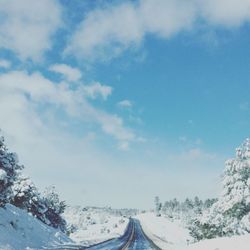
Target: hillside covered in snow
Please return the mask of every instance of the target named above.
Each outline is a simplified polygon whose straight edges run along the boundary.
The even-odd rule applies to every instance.
[[[41,249],[44,247],[50,247],[58,245],[67,244],[74,242],[63,233],[59,230],[46,225],[42,222],[26,212],[12,205],[8,204],[4,208],[0,208],[0,250],[8,250]]]
[[[144,213],[137,216],[141,223],[143,229],[147,236],[159,247],[163,250],[237,250],[249,250],[250,242],[250,234],[228,237],[219,237],[214,239],[210,239],[202,240],[194,244],[194,239],[190,236],[189,231],[185,224],[179,219],[171,219],[165,216],[156,216],[155,213],[149,212],[148,213]]]

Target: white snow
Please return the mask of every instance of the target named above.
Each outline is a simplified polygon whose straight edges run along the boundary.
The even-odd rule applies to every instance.
[[[7,175],[6,171],[2,169],[0,169],[0,181],[4,181],[6,179]]]
[[[189,235],[188,230],[182,226],[180,221],[175,221],[171,222],[169,219],[162,216],[158,217],[153,213],[145,213],[137,216],[141,223],[143,229],[147,236],[159,247],[164,250],[250,250],[250,234],[243,235],[241,236],[225,237],[207,240],[200,241],[200,242],[188,245],[192,239]]]
[[[192,244],[185,250],[249,250],[250,248],[250,234],[246,235],[240,236],[227,237],[219,238],[208,240],[204,240],[194,244]]]
[[[104,241],[121,236],[125,231],[126,227],[128,223],[128,219],[118,215],[112,214],[112,210],[107,209],[103,208],[86,208],[82,209],[81,207],[71,207],[65,210],[64,216],[65,220],[76,229],[74,232],[70,234],[71,239],[77,243],[86,246],[92,245]]]
[[[167,218],[163,216],[158,217],[154,213],[146,213],[138,215],[137,217],[141,223],[143,230],[148,237],[158,246],[162,249],[172,250],[176,250],[185,249],[188,243],[191,239],[188,230],[183,227],[180,220],[171,221]]]
[[[38,249],[42,249],[42,247],[50,247],[59,244],[63,244],[74,243],[66,235],[59,231],[44,224],[37,219],[30,215],[26,212],[12,205],[7,204],[5,208],[0,208],[0,249],[3,250]]]

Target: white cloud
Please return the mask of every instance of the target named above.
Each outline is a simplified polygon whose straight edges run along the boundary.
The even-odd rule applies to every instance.
[[[109,205],[106,200],[112,201],[113,206],[121,207],[128,206],[144,208],[149,208],[156,193],[164,198],[168,189],[168,196],[182,198],[197,195],[204,197],[215,195],[218,188],[217,179],[223,168],[224,159],[196,148],[184,152],[171,154],[171,149],[163,149],[162,144],[154,147],[150,156],[145,150],[148,146],[152,147],[152,143],[136,137],[134,133],[125,127],[121,118],[107,113],[92,106],[87,102],[80,90],[72,90],[64,83],[55,84],[39,73],[30,74],[20,71],[4,73],[0,77],[0,124],[7,138],[9,147],[18,153],[21,163],[26,165],[26,173],[30,175],[35,182],[40,187],[53,184],[57,186],[62,198],[73,204]],[[72,132],[68,133],[61,127],[55,112],[57,108],[63,109],[70,117],[69,121],[75,118],[82,122],[89,121],[99,125],[103,131],[117,139],[120,150],[127,151],[125,155],[114,152],[104,146],[94,144],[96,133],[87,133],[85,137],[74,136]],[[49,105],[49,112],[54,119],[51,123],[43,120],[45,113],[37,112],[37,108],[40,104],[45,109]],[[129,150],[131,141],[138,141],[145,142],[134,152]],[[132,198],[130,192],[135,192]]]
[[[63,82],[56,85],[38,72],[31,74],[21,71],[15,71],[0,75],[0,93],[1,91],[0,105],[3,110],[0,115],[4,118],[4,114],[8,116],[17,117],[9,119],[17,119],[21,117],[27,117],[21,124],[25,123],[34,122],[40,126],[47,127],[41,120],[42,114],[38,113],[36,107],[50,105],[50,114],[61,108],[66,114],[66,115],[83,122],[88,122],[98,124],[104,133],[112,136],[120,142],[124,141],[129,142],[133,141],[135,137],[134,133],[129,129],[125,127],[121,118],[117,116],[96,108],[89,103],[86,99],[86,93],[79,87],[73,90],[72,90],[68,84]],[[16,122],[11,125],[15,126],[20,123]]]
[[[197,3],[201,6],[199,6],[202,12],[201,13],[204,19],[211,24],[215,25],[219,25],[227,27],[236,27],[241,25],[245,22],[246,22],[250,21],[250,1],[248,0],[210,0],[202,1],[202,2],[197,0]]]
[[[11,62],[7,60],[3,59],[0,59],[0,68],[2,68],[7,69],[11,67]]]
[[[138,2],[140,4],[134,4],[130,2],[121,4],[117,6],[108,8],[95,10],[89,13],[82,23],[80,25],[73,37],[71,43],[66,50],[66,53],[73,53],[78,56],[86,56],[95,58],[97,56],[105,57],[110,55],[110,57],[115,56],[122,52],[126,48],[139,45],[147,33],[155,33],[160,36],[167,37],[181,30],[189,28],[191,26],[194,13],[193,6],[186,1],[179,1],[146,0]]]
[[[92,60],[99,58],[106,60],[117,56],[123,51],[128,48],[138,47],[142,42],[147,34],[153,34],[164,39],[169,39],[174,35],[182,31],[188,31],[196,28],[197,24],[201,22],[205,23],[210,26],[209,30],[218,26],[226,28],[237,27],[250,20],[250,0],[207,0],[203,1],[197,0],[141,0],[138,2],[129,2],[90,11],[79,26],[65,51],[67,53],[72,53],[79,57],[83,57]],[[206,29],[207,25],[203,25],[202,27]]]
[[[57,29],[61,24],[61,8],[59,4],[56,0],[45,0],[41,1],[25,0],[20,1],[16,0],[0,0],[0,15],[1,19],[0,26],[0,47],[14,51],[23,60],[30,59],[37,60],[41,59],[44,51],[51,48],[52,36]]]
[[[118,102],[118,106],[124,108],[131,108],[133,106],[131,101],[127,100],[123,100],[123,101]]]
[[[111,95],[112,91],[112,87],[105,85],[103,85],[98,82],[95,82],[89,85],[85,85],[81,87],[81,90],[85,93],[87,97],[94,99],[95,99],[99,96],[106,100],[109,95]]]
[[[104,47],[107,51],[110,47],[111,43],[117,42],[114,49],[113,47],[111,53],[119,54],[123,48],[135,43],[141,40],[143,33],[143,31],[137,21],[137,14],[135,9],[133,5],[128,3],[122,3],[124,4],[114,7],[110,8],[106,10],[97,10],[89,13],[87,17],[80,25],[77,31],[74,35],[72,39],[71,43],[66,50],[66,53],[72,53],[76,54],[77,50],[80,56],[92,56],[96,53],[101,56],[104,52],[106,58],[106,54],[103,50]],[[111,57],[114,55],[110,55]]]
[[[123,151],[128,151],[130,148],[130,146],[128,142],[124,141],[125,142],[121,142],[119,145],[119,149]]]
[[[51,66],[50,65],[49,70],[63,75],[65,79],[71,82],[75,82],[81,79],[82,75],[79,69],[71,67],[71,66],[64,64],[55,64]]]

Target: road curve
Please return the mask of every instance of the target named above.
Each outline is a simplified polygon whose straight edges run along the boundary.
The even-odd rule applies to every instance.
[[[139,220],[135,219],[130,219],[129,223],[125,232],[123,236],[92,246],[86,249],[93,250],[160,250],[160,248],[155,245],[145,234],[143,231],[141,226]]]
[[[85,250],[83,249],[92,250],[162,250],[154,244],[145,234],[143,231],[141,226],[139,220],[135,219],[130,219],[130,220],[124,234],[121,237],[112,239],[89,247],[85,247],[77,245],[71,244],[61,246],[57,246],[50,248],[42,248],[45,250]]]

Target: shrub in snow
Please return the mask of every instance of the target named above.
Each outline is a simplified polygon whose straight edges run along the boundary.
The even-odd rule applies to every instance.
[[[199,218],[195,219],[192,229],[192,235],[199,240],[205,238],[213,238],[219,236],[229,236],[239,234],[250,233],[250,139],[246,139],[244,143],[240,147],[236,149],[236,158],[226,161],[223,177],[223,188],[221,196],[215,204]]]
[[[0,207],[3,206],[10,201],[13,195],[11,187],[14,183],[18,176],[19,172],[23,167],[24,166],[19,165],[18,162],[17,155],[14,153],[9,152],[4,142],[4,138],[0,135]]]
[[[11,204],[15,205],[15,206],[25,210],[30,213],[36,216],[37,217],[39,217],[39,213],[42,214],[44,213],[46,209],[44,205],[42,204],[40,194],[32,181],[27,177],[20,175],[18,179],[17,179],[12,187],[13,196],[11,202]]]
[[[123,218],[119,220],[120,225],[121,224],[125,223],[125,220]]]
[[[46,224],[55,228],[59,228],[62,232],[66,230],[66,224],[65,220],[60,216],[64,211],[66,205],[64,201],[60,201],[58,195],[55,191],[54,187],[47,188],[43,195],[41,195],[36,187],[32,181],[28,177],[20,176],[16,181],[12,187],[13,193],[13,197],[10,204],[16,205],[15,206],[25,210]]]

